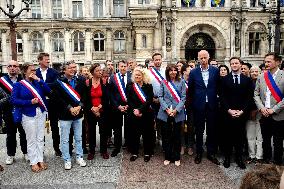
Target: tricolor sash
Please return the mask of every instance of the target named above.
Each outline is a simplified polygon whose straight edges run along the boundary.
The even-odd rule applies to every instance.
[[[161,84],[161,83],[164,79],[160,73],[156,68],[151,68],[150,71],[157,81]]]
[[[272,76],[270,72],[271,71],[266,71],[264,74],[264,78],[267,85],[272,95],[275,99],[277,102],[278,104],[284,97],[278,86],[276,85],[275,81]]]
[[[7,80],[4,76],[0,78],[0,82],[10,93],[12,91],[13,87]]]
[[[35,99],[36,97],[39,101],[39,103],[45,110],[46,112],[47,110],[47,108],[42,98],[38,92],[30,83],[25,80],[21,80],[20,83],[26,87],[32,94],[34,97]]]
[[[166,86],[170,92],[173,97],[176,101],[178,104],[181,100],[181,96],[178,91],[176,87],[173,82],[168,81],[164,80],[164,82]]]
[[[120,73],[116,73],[115,75],[114,73],[114,79],[116,84],[118,88],[118,90],[123,101],[126,102],[127,102],[126,94],[125,90],[126,92],[125,86],[121,83],[125,83],[123,82],[122,81],[122,77],[121,79]]]
[[[144,103],[146,102],[146,96],[141,87],[136,83],[134,83],[133,86],[133,88],[136,94],[143,104]]]
[[[75,103],[79,104],[81,99],[80,95],[76,92],[78,91],[74,91],[76,90],[70,86],[70,85],[63,82],[58,79],[59,80],[57,80],[60,85],[63,89],[71,98],[72,99],[76,102]]]

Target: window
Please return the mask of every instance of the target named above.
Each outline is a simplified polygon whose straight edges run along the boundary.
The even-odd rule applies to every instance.
[[[61,0],[52,0],[52,6],[53,18],[55,19],[62,18],[62,4]]]
[[[114,17],[124,17],[125,15],[124,4],[124,0],[113,0],[114,13]]]
[[[103,17],[103,0],[94,0],[94,17]]]
[[[116,33],[115,31],[114,38],[114,51],[118,53],[120,53],[125,51],[125,46],[126,42],[124,41],[126,41],[124,33],[121,31],[117,31]]]
[[[52,41],[53,51],[56,52],[63,52],[64,50],[64,37],[62,33],[60,32],[55,32],[52,36]]]
[[[41,18],[41,9],[40,0],[32,0],[31,2],[31,6],[32,18]]]
[[[83,16],[82,1],[74,1],[72,2],[73,12],[73,18],[82,18]]]
[[[84,51],[84,37],[82,32],[75,32],[74,35],[74,41],[73,39],[74,43],[74,52],[79,52]]]
[[[147,48],[147,39],[146,35],[142,35],[142,46],[143,48]]]
[[[211,7],[224,7],[225,1],[226,0],[211,0]]]
[[[16,43],[17,51],[18,53],[22,53],[23,52],[23,48],[22,37],[20,34],[16,33]]]
[[[249,35],[249,55],[255,55],[260,54],[260,43],[261,39],[260,32],[250,32]]]
[[[194,7],[195,5],[195,0],[181,0],[181,3],[182,7]]]
[[[284,32],[281,32],[280,35],[280,54],[283,55],[284,53]]]
[[[138,0],[138,4],[150,4],[150,0]]]
[[[44,41],[43,36],[42,34],[38,32],[34,32],[32,35],[31,39],[32,43],[32,52],[35,53],[43,52],[43,47]]]
[[[266,1],[268,0],[250,0],[250,6],[253,7],[262,7],[266,6],[267,2]]]
[[[105,47],[104,45],[105,39],[103,34],[101,33],[95,33],[94,36],[94,51],[104,51]]]

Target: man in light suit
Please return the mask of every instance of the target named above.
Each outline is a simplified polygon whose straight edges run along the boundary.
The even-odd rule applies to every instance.
[[[255,89],[254,94],[254,98],[257,108],[262,114],[260,121],[261,130],[263,138],[263,157],[265,162],[269,163],[272,157],[271,138],[273,135],[274,155],[274,163],[280,165],[282,164],[283,148],[284,124],[284,102],[283,98],[284,90],[284,72],[278,68],[281,63],[281,58],[278,54],[274,53],[268,53],[265,57],[265,65],[267,72],[262,73],[257,80]]]
[[[217,95],[218,88],[220,77],[218,68],[208,65],[209,53],[205,50],[201,50],[198,54],[198,58],[200,62],[200,66],[192,70],[189,76],[188,84],[188,88],[187,101],[190,102],[187,108],[192,109],[194,118],[194,125],[196,133],[196,154],[195,163],[197,164],[201,163],[203,150],[203,135],[205,128],[205,121],[206,119],[207,142],[207,158],[215,164],[220,165],[219,161],[216,159],[215,155],[217,150],[216,141],[216,120],[217,116],[216,114],[218,106]]]

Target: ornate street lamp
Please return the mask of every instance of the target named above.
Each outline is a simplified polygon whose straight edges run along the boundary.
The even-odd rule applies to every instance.
[[[7,4],[8,12],[6,11],[1,7],[0,8],[4,14],[10,18],[10,23],[9,21],[8,25],[10,29],[10,38],[11,44],[12,60],[17,60],[17,55],[16,38],[16,34],[15,27],[16,29],[16,24],[14,21],[15,18],[17,17],[25,10],[28,12],[30,10],[29,5],[31,2],[31,0],[22,0],[22,1],[26,6],[27,7],[23,8],[16,13],[13,12],[15,7],[13,0],[6,0]]]
[[[280,18],[281,14],[280,5],[280,0],[277,0],[277,8],[276,12],[275,25],[275,33],[274,38],[275,42],[274,47],[274,52],[280,54],[280,27],[282,23],[281,16]]]

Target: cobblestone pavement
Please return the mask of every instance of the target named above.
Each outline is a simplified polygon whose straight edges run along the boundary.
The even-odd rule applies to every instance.
[[[96,189],[104,188],[109,189],[117,188],[122,189],[127,188],[150,189],[154,188],[161,189],[180,189],[184,188],[193,189],[203,189],[210,188],[214,189],[223,188],[225,189],[238,188],[240,180],[245,171],[242,171],[233,163],[229,169],[224,169],[224,167],[214,165],[204,158],[200,165],[194,164],[194,158],[187,155],[182,156],[181,166],[177,167],[173,164],[166,166],[163,165],[163,154],[158,150],[148,163],[144,163],[142,154],[135,162],[129,162],[130,154],[125,151],[114,158],[107,160],[103,160],[98,153],[93,161],[87,161],[87,167],[82,168],[75,164],[75,159],[73,159],[73,168],[69,171],[64,170],[63,160],[59,157],[55,157],[52,147],[52,143],[51,134],[46,135],[45,158],[49,166],[48,170],[38,173],[32,173],[29,164],[23,159],[23,155],[18,147],[14,165],[5,165],[6,153],[5,141],[6,135],[0,134],[0,164],[4,165],[4,171],[0,173],[0,188],[17,188],[21,189],[26,188],[39,188],[44,189],[57,188],[76,189],[80,188],[85,189],[89,188]]]

